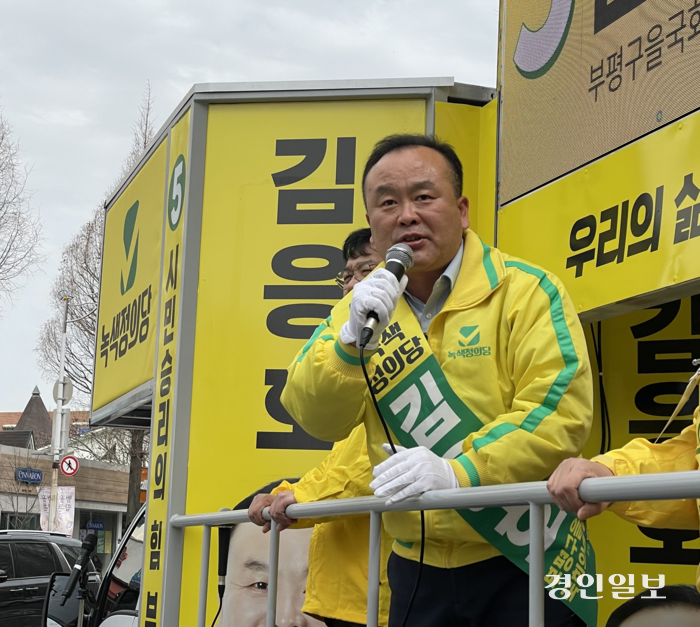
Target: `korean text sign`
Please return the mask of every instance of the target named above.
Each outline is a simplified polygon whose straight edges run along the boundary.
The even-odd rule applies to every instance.
[[[601,424],[609,423],[606,449],[618,449],[636,437],[655,441],[678,403],[690,377],[695,371],[691,360],[700,357],[700,295],[607,319],[593,325],[599,352],[609,421],[602,421],[600,413],[600,393],[596,393],[596,413],[590,437],[582,454],[588,459],[601,452]],[[664,576],[667,585],[693,582],[700,557],[697,522],[689,523],[676,511],[681,502],[638,503],[633,507],[637,521],[647,515],[642,512],[657,510],[656,520],[661,521],[661,512],[675,512],[672,522],[656,524],[656,528],[633,524],[610,512],[589,520],[590,537],[596,550],[598,573],[605,575],[605,591],[600,602],[600,624],[604,624],[607,617],[629,594],[618,597],[610,594],[610,577],[615,573],[623,573],[634,595],[644,591],[646,575]],[[675,437],[692,423],[692,415],[699,402],[697,388],[660,441]],[[599,362],[591,350],[591,362],[595,371]],[[591,328],[586,325],[587,338],[592,349]]]
[[[93,393],[93,410],[96,410],[151,379],[155,349],[156,315],[159,289],[158,282],[160,269],[164,187],[167,151],[166,142],[162,142],[108,211],[105,224]]]
[[[306,102],[213,105],[209,106],[195,346],[186,514],[208,512],[232,506],[265,484],[286,477],[301,476],[324,459],[332,444],[309,437],[288,415],[279,401],[290,362],[342,295],[334,279],[343,267],[341,245],[350,231],[367,226],[361,191],[362,168],[375,142],[394,132],[425,132],[425,100]],[[183,590],[197,585],[202,530],[189,528],[184,535]],[[180,618],[181,624],[195,623],[196,603],[183,595]],[[217,579],[210,578],[212,594]]]
[[[179,338],[180,300],[182,275],[183,243],[187,172],[191,114],[189,110],[170,131],[168,188],[165,206],[162,269],[160,280],[160,303],[158,309],[158,331],[154,381],[154,401],[151,433],[147,520],[142,598],[141,626],[154,627],[160,624],[163,601],[164,552],[168,510],[170,470],[173,462],[171,449],[175,388]]]
[[[700,4],[690,0],[506,0],[505,9],[501,161],[502,179],[500,201],[502,205],[696,109],[700,101]]]
[[[700,115],[695,113],[529,195],[510,204],[499,212],[499,247],[507,252],[527,259],[555,273],[562,279],[580,314],[660,289],[674,286],[700,278],[700,264],[692,260],[700,259],[700,153],[696,150],[700,134]]]

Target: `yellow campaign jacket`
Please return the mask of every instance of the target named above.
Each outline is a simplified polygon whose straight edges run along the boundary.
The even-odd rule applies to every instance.
[[[369,514],[347,518],[301,519],[292,527],[297,528],[314,526],[309,552],[309,569],[305,601],[302,611],[313,616],[366,624],[369,535]],[[284,482],[271,492],[292,491],[298,503],[321,501],[372,495],[369,484],[372,479],[372,468],[367,454],[366,433],[363,424],[355,428],[347,439],[335,444],[332,451],[319,466],[309,471],[295,485]],[[390,595],[386,569],[392,541],[382,529],[382,552],[381,556],[379,626],[386,626],[388,622]]]
[[[450,461],[462,487],[544,480],[565,458],[579,455],[589,433],[592,419],[592,380],[585,339],[575,309],[557,277],[485,245],[473,231],[466,230],[464,255],[457,281],[441,312],[434,317],[428,331],[428,342],[452,389],[485,424],[463,441],[463,453],[470,462]],[[307,432],[321,439],[335,441],[345,439],[358,424],[366,425],[369,459],[374,466],[387,458],[380,446],[387,440],[368,392],[361,369],[358,350],[339,341],[338,332],[349,316],[350,295],[341,300],[292,362],[282,398],[283,405]],[[450,568],[478,562],[500,554],[453,510],[426,512],[425,562],[432,566]],[[392,549],[403,558],[419,560],[420,522],[419,512],[392,512],[382,516],[388,533],[396,541]],[[478,326],[480,351],[459,351],[462,329]],[[375,366],[371,359],[368,366],[370,378]]]
[[[699,408],[694,411],[694,422],[677,436],[658,444],[653,443],[643,438],[634,439],[623,447],[591,459],[606,466],[617,476],[698,470],[700,454],[700,421]],[[699,511],[700,502],[693,499],[659,501],[620,502],[611,504],[609,509],[628,521],[641,526],[672,529],[697,529],[700,524]],[[696,578],[697,587],[700,591],[700,566]]]

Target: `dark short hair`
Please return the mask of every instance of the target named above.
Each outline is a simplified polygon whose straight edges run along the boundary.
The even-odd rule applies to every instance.
[[[366,162],[362,179],[363,198],[366,206],[365,184],[368,173],[386,154],[398,150],[415,147],[427,147],[440,153],[446,160],[452,172],[452,182],[456,197],[461,197],[463,185],[463,168],[461,162],[454,149],[451,145],[440,140],[435,135],[409,134],[394,134],[379,140],[375,145]]]
[[[351,259],[367,254],[367,248],[370,244],[371,232],[371,228],[363,228],[351,232],[344,241],[342,249],[343,258],[346,262]]]
[[[694,585],[673,585],[659,588],[657,592],[659,597],[667,597],[655,599],[648,597],[648,589],[637,595],[616,609],[609,618],[606,627],[619,627],[627,618],[645,610],[663,607],[668,608],[684,606],[700,610],[700,594]],[[642,595],[647,594],[646,598]]]

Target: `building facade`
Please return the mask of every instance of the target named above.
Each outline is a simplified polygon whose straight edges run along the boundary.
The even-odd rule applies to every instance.
[[[98,537],[97,554],[102,563],[107,564],[115,550],[122,532],[127,505],[128,483],[129,472],[127,467],[82,459],[77,474],[69,478],[59,472],[58,486],[75,486],[75,503],[73,537],[80,539],[90,532],[94,532]],[[0,528],[40,529],[40,508],[38,489],[51,486],[52,460],[50,455],[27,449],[0,445]]]

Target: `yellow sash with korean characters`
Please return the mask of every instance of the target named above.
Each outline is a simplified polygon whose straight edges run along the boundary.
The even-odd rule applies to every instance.
[[[472,478],[477,471],[463,454],[462,443],[470,433],[480,430],[485,425],[458,395],[453,391],[429,345],[415,316],[406,301],[401,298],[391,323],[383,333],[379,347],[372,357],[375,369],[371,384],[383,416],[399,443],[406,448],[424,446],[443,458],[466,460],[463,464]],[[557,589],[557,597],[566,602],[590,627],[597,624],[597,601],[581,595],[576,579],[582,575],[595,574],[595,556],[585,525],[572,514],[563,511],[551,504],[545,507],[545,579],[569,582],[569,587]],[[529,572],[529,506],[457,510],[458,514],[485,539],[525,572]]]

